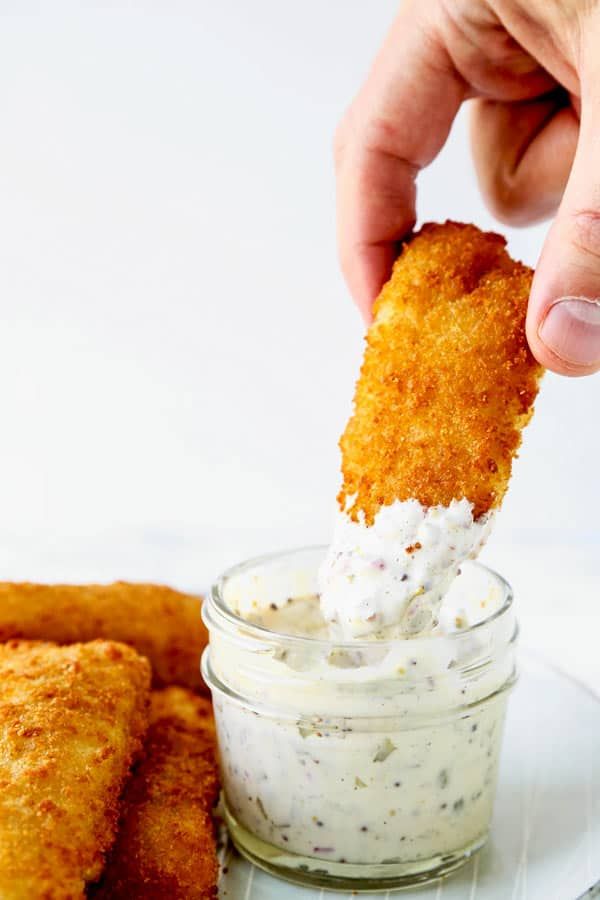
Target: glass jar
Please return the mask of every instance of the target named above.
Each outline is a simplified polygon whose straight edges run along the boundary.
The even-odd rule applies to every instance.
[[[377,890],[414,885],[437,878],[457,868],[485,843],[491,818],[508,691],[515,682],[515,648],[517,633],[510,587],[502,578],[476,562],[463,565],[461,593],[444,615],[452,617],[450,628],[415,638],[340,643],[313,637],[277,633],[243,618],[262,608],[278,609],[292,598],[316,594],[316,574],[325,548],[307,548],[252,560],[230,570],[219,579],[204,605],[203,616],[211,637],[203,658],[203,675],[212,692],[219,741],[225,815],[232,839],[240,852],[260,867],[289,880],[335,889]],[[465,628],[465,602],[479,610],[479,620]]]

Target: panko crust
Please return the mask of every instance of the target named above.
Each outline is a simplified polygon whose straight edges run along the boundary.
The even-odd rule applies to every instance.
[[[102,881],[93,897],[115,900],[200,900],[213,900],[217,895],[218,868],[214,825],[211,814],[219,789],[216,755],[216,741],[211,703],[178,686],[152,693],[150,726],[146,740],[144,757],[130,780],[124,795],[120,829]]]
[[[126,645],[103,641],[59,647],[51,643],[11,641],[0,646],[0,897],[4,900],[69,900],[84,897],[85,883],[98,878],[116,830],[119,797],[133,759],[139,751],[148,720],[150,669],[148,662]]]
[[[149,659],[152,666],[154,683],[157,687],[175,683],[206,692],[200,673],[200,656],[208,641],[208,635],[201,619],[201,598],[158,585],[120,582],[105,585],[97,584],[86,585],[42,584],[0,582],[0,641],[16,638],[54,641],[60,644],[89,641],[99,638],[127,643]]]
[[[341,509],[371,525],[379,507],[414,498],[428,507],[466,498],[473,504],[476,519],[499,505],[504,497],[523,429],[531,417],[542,371],[529,350],[525,334],[525,318],[533,271],[509,257],[503,236],[482,232],[477,227],[448,221],[444,224],[427,224],[405,244],[374,306],[374,320],[367,334],[364,359],[354,398],[354,412],[341,439],[343,484],[338,499]]]

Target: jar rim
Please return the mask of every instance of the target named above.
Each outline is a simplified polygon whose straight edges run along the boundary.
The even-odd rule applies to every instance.
[[[231,610],[224,600],[224,587],[230,579],[256,567],[276,562],[300,553],[325,552],[327,548],[323,543],[297,547],[256,556],[228,568],[216,579],[208,594],[209,604],[203,603],[202,616],[207,628],[212,625],[211,613],[215,611],[221,620],[235,630],[243,629],[244,638],[263,642],[272,640],[283,641],[292,646],[349,650],[372,650],[375,642],[381,650],[387,650],[400,645],[404,648],[418,642],[419,646],[442,639],[447,642],[462,641],[468,636],[477,633],[504,618],[512,609],[514,598],[513,589],[507,580],[493,569],[477,560],[468,560],[470,564],[495,578],[504,594],[502,605],[488,616],[463,629],[442,634],[430,633],[413,637],[399,637],[383,639],[377,641],[360,639],[341,640],[278,632],[249,621]]]

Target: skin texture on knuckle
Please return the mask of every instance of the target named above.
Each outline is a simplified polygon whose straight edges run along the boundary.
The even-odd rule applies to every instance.
[[[506,4],[493,2],[474,2],[470,0],[439,0],[444,22],[445,41],[449,54],[456,69],[469,85],[473,96],[493,96],[507,100],[516,100],[537,95],[552,88],[553,79],[540,62],[539,55],[533,52],[540,40],[531,34],[532,29],[525,27],[523,31],[529,33],[529,41],[521,40],[514,22],[519,19],[512,7],[520,4]]]
[[[578,59],[581,42],[582,22],[586,17],[591,7],[597,5],[596,0],[592,3],[587,0],[488,0],[504,25],[519,42],[531,52],[532,48],[536,48],[535,54],[555,79],[572,90],[577,80]]]
[[[362,144],[365,150],[379,152],[386,154],[393,153],[399,142],[399,131],[400,127],[399,123],[386,116],[380,115],[369,115],[362,124]]]
[[[363,115],[354,103],[337,126],[333,140],[333,156],[335,169],[339,172],[349,159],[356,173],[360,173],[371,166],[373,159],[379,156],[395,156],[394,149],[398,141],[398,123],[388,118],[375,115]]]

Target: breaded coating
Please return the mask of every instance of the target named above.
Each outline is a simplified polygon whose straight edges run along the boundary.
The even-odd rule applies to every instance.
[[[100,886],[94,893],[94,897],[117,900],[211,900],[217,896],[218,869],[214,826],[210,815],[218,794],[215,732],[210,701],[179,687],[172,687],[152,694],[150,726],[145,744],[145,756],[132,777],[125,792],[119,833]]]
[[[367,334],[364,359],[355,394],[353,414],[341,439],[343,484],[337,501],[357,521],[361,513],[370,525],[380,507],[414,498],[427,507],[467,498],[473,505],[475,519],[500,504],[505,493],[524,425],[529,421],[542,370],[529,350],[525,334],[525,316],[533,271],[510,258],[501,235],[482,232],[471,224],[426,224],[404,247],[374,306],[374,321]]]
[[[139,752],[147,725],[150,681],[150,665],[131,648],[121,644],[103,641],[60,647],[50,643],[12,641],[0,646],[0,899],[5,900],[68,900],[84,897],[85,883],[98,878],[104,862],[104,852],[112,845],[118,818],[118,800],[134,756]]]
[[[209,638],[200,616],[201,598],[156,585],[119,582],[106,585],[52,585],[0,582],[0,641],[16,638],[49,640],[62,644],[105,638],[129,644],[149,659],[152,666],[155,687],[175,683],[206,692],[200,673],[200,656]]]

